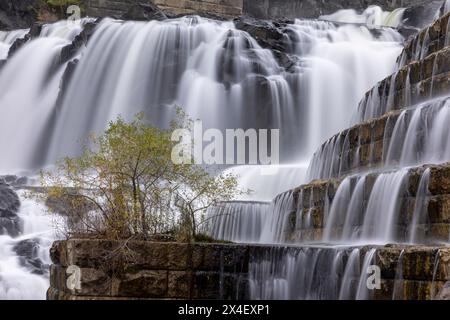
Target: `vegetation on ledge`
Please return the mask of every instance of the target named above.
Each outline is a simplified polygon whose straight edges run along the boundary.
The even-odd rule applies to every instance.
[[[242,192],[238,189],[236,177],[230,174],[214,174],[197,165],[177,164],[172,161],[172,151],[177,142],[171,140],[172,130],[191,127],[191,121],[180,111],[178,116],[169,129],[165,130],[144,124],[143,115],[138,115],[134,121],[129,123],[121,119],[110,123],[107,131],[99,136],[91,135],[81,156],[73,158],[65,158],[58,162],[57,166],[53,171],[42,172],[41,180],[47,203],[52,210],[60,213],[62,208],[66,218],[61,229],[66,237],[112,239],[122,240],[127,239],[151,240],[156,238],[183,242],[218,242],[206,236],[199,234],[200,224],[205,221],[206,209],[223,201],[229,201]]]

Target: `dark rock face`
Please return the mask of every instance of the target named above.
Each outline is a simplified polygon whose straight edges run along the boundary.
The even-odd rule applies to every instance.
[[[443,1],[439,0],[432,1],[427,1],[426,3],[420,4],[413,6],[408,7],[405,12],[404,15],[405,22],[403,23],[407,26],[410,26],[418,28],[423,28],[433,21],[439,11],[439,9],[442,5]]]
[[[22,38],[17,39],[11,46],[8,53],[8,58],[10,58],[24,45],[30,40],[39,37],[40,34],[42,29],[43,24],[41,23],[33,23],[28,34],[27,34]]]
[[[33,22],[37,20],[37,14],[40,4],[40,0],[2,0],[0,3],[0,29],[4,29],[11,30],[15,29],[28,28]]]
[[[290,21],[283,20],[277,21],[269,21],[259,20],[249,17],[240,17],[233,20],[237,29],[247,32],[264,48],[271,50],[281,67],[282,67],[287,71],[294,71],[294,67],[299,64],[298,57],[294,55],[290,55],[292,48],[289,48],[289,41],[287,41],[289,36],[289,30],[285,27]]]
[[[94,22],[90,22],[85,24],[82,32],[78,35],[75,38],[71,44],[66,46],[61,50],[60,61],[61,64],[66,62],[70,60],[78,51],[81,47],[85,45],[94,32],[95,28],[102,19],[98,19]]]
[[[0,186],[2,185],[6,185],[14,187],[19,187],[27,184],[28,180],[26,177],[20,177],[13,175],[8,175],[4,176],[0,176]]]
[[[270,48],[285,51],[286,48],[283,41],[284,35],[281,29],[285,23],[279,22],[274,22],[259,20],[253,18],[247,17],[238,17],[234,21],[236,28],[247,32],[265,48]]]
[[[156,20],[161,21],[167,19],[166,14],[154,4],[150,2],[151,3],[138,3],[131,5],[129,9],[126,13],[122,15],[122,19],[127,20],[136,20],[141,21],[141,20],[145,21]]]
[[[61,51],[60,57],[58,65],[62,64],[66,62],[69,61],[62,77],[60,84],[60,88],[57,99],[56,104],[58,106],[60,106],[67,88],[74,73],[79,60],[76,59],[72,61],[69,60],[73,58],[79,50],[81,48],[86,45],[88,41],[93,34],[97,25],[101,22],[101,17],[95,21],[87,23],[84,26],[83,30],[80,34],[76,36],[72,43],[64,47]]]
[[[315,19],[322,15],[330,14],[342,9],[354,9],[360,12],[372,5],[376,5],[380,6],[385,10],[390,10],[403,7],[409,7],[407,15],[410,19],[407,25],[413,25],[417,27],[422,27],[432,21],[434,15],[439,9],[442,4],[442,0],[434,0],[436,1],[424,0],[394,1],[378,0],[351,0],[329,1],[307,0],[244,0],[243,5],[243,14],[251,16],[261,19],[273,19],[286,18],[291,19],[298,18]]]
[[[22,228],[22,223],[21,219],[16,215],[20,207],[20,201],[17,195],[4,181],[0,180],[0,235],[9,235],[13,237],[20,235]]]
[[[39,239],[28,239],[21,241],[16,244],[13,249],[16,253],[19,258],[21,264],[25,267],[31,271],[31,273],[36,274],[43,275],[49,273],[49,266],[43,263],[41,259],[38,256],[38,251],[40,246]]]

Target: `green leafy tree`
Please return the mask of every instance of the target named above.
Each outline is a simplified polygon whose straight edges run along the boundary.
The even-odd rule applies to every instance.
[[[189,127],[191,123],[181,112],[168,130],[164,130],[144,124],[142,113],[130,124],[120,118],[111,123],[103,135],[90,137],[82,155],[78,157],[61,159],[53,171],[42,172],[42,183],[48,198],[63,200],[67,215],[71,217],[65,232],[67,236],[98,237],[113,239],[126,239],[132,237],[147,239],[153,235],[177,231],[178,240],[187,241],[195,240],[203,216],[208,208],[221,202],[230,200],[242,192],[237,187],[236,176],[223,174],[213,175],[198,165],[176,164],[171,159],[174,143],[171,139],[172,132],[176,129]]]

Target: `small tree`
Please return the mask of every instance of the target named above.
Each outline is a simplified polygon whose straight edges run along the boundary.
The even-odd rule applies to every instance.
[[[175,191],[175,200],[174,204],[180,213],[183,223],[180,224],[181,230],[180,235],[184,236],[184,241],[191,241],[197,238],[199,224],[205,222],[205,218],[203,215],[210,207],[218,205],[220,202],[232,200],[238,193],[243,192],[236,190],[237,181],[235,176],[231,174],[223,174],[214,177],[198,167],[187,173],[184,177],[183,185],[190,186],[187,188],[180,188]]]
[[[58,162],[55,170],[42,173],[42,184],[47,192],[47,196],[57,200],[62,198],[73,223],[67,224],[67,236],[90,236],[117,239],[136,237],[147,239],[152,235],[176,231],[180,231],[182,241],[190,241],[196,237],[197,227],[206,209],[222,201],[230,200],[239,193],[236,177],[229,175],[212,175],[198,165],[176,164],[170,160],[175,142],[171,141],[172,130],[189,127],[190,123],[181,112],[169,129],[165,130],[146,125],[141,114],[130,124],[121,119],[110,123],[105,133],[99,136],[91,136],[81,156],[74,158],[65,158]]]

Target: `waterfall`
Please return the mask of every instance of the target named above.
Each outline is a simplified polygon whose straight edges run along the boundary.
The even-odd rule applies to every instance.
[[[9,173],[33,171],[54,163],[59,157],[79,155],[84,140],[90,132],[100,132],[119,115],[128,120],[142,110],[151,124],[167,127],[178,105],[192,118],[202,120],[204,129],[250,128],[280,129],[281,164],[273,166],[239,166],[224,169],[238,174],[241,186],[255,192],[241,201],[223,204],[209,210],[204,231],[216,239],[248,243],[279,244],[299,244],[298,240],[288,238],[286,231],[301,227],[312,228],[314,194],[307,214],[301,215],[303,196],[291,189],[311,180],[338,176],[345,171],[340,154],[353,152],[352,161],[358,161],[359,150],[350,150],[350,134],[334,136],[315,154],[306,174],[307,161],[324,140],[346,128],[351,115],[358,111],[353,121],[372,118],[392,109],[396,78],[402,62],[395,62],[402,49],[403,37],[393,28],[402,24],[404,9],[388,13],[372,6],[361,14],[351,11],[343,11],[315,20],[298,20],[270,25],[282,39],[273,44],[240,29],[238,22],[220,21],[193,16],[150,22],[124,21],[106,18],[97,24],[86,45],[82,45],[68,61],[62,59],[63,49],[78,42],[77,37],[91,19],[84,19],[80,25],[71,26],[65,21],[44,25],[38,38],[30,39],[0,66],[0,106],[2,113],[0,120],[0,172]],[[380,171],[353,172],[340,183],[331,202],[324,204],[325,223],[323,235],[315,245],[276,247],[250,258],[251,298],[258,299],[369,299],[370,295],[366,287],[367,271],[375,256],[374,244],[398,241],[397,219],[409,174],[407,166],[428,163],[438,163],[449,159],[447,102],[443,99],[404,110],[388,121],[394,128]],[[27,198],[19,191],[21,206],[17,216],[24,229],[18,235],[0,235],[0,298],[44,298],[48,274],[35,274],[29,262],[49,264],[48,247],[54,238],[43,204]],[[421,179],[409,234],[413,243],[419,238],[414,228],[422,219],[430,173],[425,171]],[[8,51],[15,41],[26,36],[28,29],[0,33],[0,60],[7,58]],[[17,254],[16,243],[36,243],[31,260]],[[417,46],[416,59],[425,57],[429,40],[425,37]],[[390,81],[377,88],[376,83],[392,74]],[[368,98],[357,106],[362,96],[374,86]],[[389,170],[399,166],[403,168],[396,172]],[[405,95],[410,95],[413,88],[407,88]]]
[[[364,248],[338,247],[306,247],[299,248],[295,247],[272,248],[251,257],[250,268],[250,290],[252,299],[287,300],[332,300],[354,298],[365,300],[370,298],[366,285],[368,275],[367,271],[376,252],[375,248],[368,250]],[[361,258],[363,262],[361,268],[359,262]]]
[[[268,210],[270,214],[263,225],[263,227],[260,239],[260,243],[280,243],[284,242],[284,234],[283,234],[291,216],[289,215],[295,212],[293,195],[291,191],[289,191],[279,195],[272,201]]]
[[[388,243],[391,241],[396,241],[396,220],[399,214],[400,204],[402,200],[402,196],[405,191],[405,186],[408,170],[403,169],[392,173],[385,173],[378,175],[369,194],[368,198],[364,197],[368,184],[368,175],[364,175],[346,178],[340,185],[333,200],[325,228],[323,240],[328,241],[348,242],[361,241],[365,243]]]
[[[402,292],[404,283],[403,278],[403,268],[404,250],[402,250],[399,257],[395,274],[394,286],[393,291],[392,300],[398,300],[402,298],[401,294]]]
[[[24,191],[19,191],[18,194],[20,198],[20,208],[17,213],[17,217],[21,220],[19,235],[14,237],[9,234],[0,232],[0,300],[11,299],[43,299],[48,288],[49,266],[51,262],[49,256],[49,250],[55,237],[52,228],[51,218],[46,212],[45,206],[39,202],[29,198]],[[0,192],[0,202],[4,201],[2,198],[5,193],[2,189]],[[2,203],[1,207],[4,208]]]
[[[152,122],[161,126],[167,125],[173,115],[176,105],[183,107],[193,119],[202,119],[205,128],[280,128],[283,123],[281,133],[282,161],[306,159],[324,138],[343,129],[360,96],[377,81],[392,72],[395,58],[401,49],[402,37],[393,29],[382,29],[375,33],[363,26],[337,26],[329,22],[297,20],[281,29],[285,34],[283,42],[297,62],[288,70],[279,62],[271,51],[262,47],[247,32],[236,29],[232,22],[219,22],[194,16],[164,21],[138,22],[104,19],[97,27],[86,47],[82,47],[78,55],[79,61],[58,107],[55,103],[65,65],[53,67],[52,62],[82,28],[70,29],[62,22],[44,27],[40,38],[28,42],[6,64],[0,75],[0,83],[7,82],[12,93],[4,96],[0,106],[9,113],[9,123],[22,122],[20,128],[0,127],[0,136],[19,135],[17,146],[27,137],[33,137],[34,141],[27,141],[29,151],[17,151],[4,140],[0,146],[9,150],[1,161],[2,170],[9,171],[38,168],[53,163],[58,157],[78,154],[86,134],[103,130],[109,121],[120,115],[128,119],[138,112],[144,110]],[[33,124],[23,123],[23,113],[37,112]],[[28,101],[23,101],[16,106],[23,96],[35,101],[38,96],[43,98],[42,108]],[[32,65],[38,78],[30,82],[25,64]],[[12,90],[20,80],[21,90]],[[11,70],[19,70],[11,78]]]
[[[384,130],[382,163],[369,163],[367,167],[371,165],[387,169],[409,166],[416,166],[426,164],[437,164],[447,162],[450,158],[450,145],[448,141],[450,134],[448,124],[450,117],[450,102],[448,98],[437,98],[406,109],[388,116]],[[326,142],[314,155],[306,174],[307,180],[322,179],[339,176],[342,172],[343,155],[349,152],[345,143],[352,131],[346,131],[344,135],[335,136]],[[357,159],[358,150],[354,150],[355,154],[352,159]],[[359,171],[366,171],[371,170],[363,168]]]
[[[55,24],[43,26],[39,38],[30,41],[15,53],[2,68],[0,74],[0,84],[2,88],[0,95],[0,105],[3,115],[0,119],[0,144],[3,154],[7,155],[0,160],[0,172],[7,174],[34,169],[36,164],[42,160],[42,152],[47,148],[45,143],[49,138],[46,134],[51,124],[52,115],[54,111],[54,104],[58,95],[59,86],[66,64],[58,65],[58,61],[62,48],[70,44],[77,34],[82,31],[82,26],[68,27],[66,22],[59,22]],[[83,20],[82,24],[87,22],[89,20]]]
[[[20,39],[24,37],[29,31],[29,29],[19,29],[21,30],[7,31],[0,31],[0,60],[6,59],[8,57],[8,53],[11,46],[17,39]]]
[[[362,14],[358,14],[357,11],[352,9],[342,10],[330,15],[322,16],[320,18],[325,20],[338,22],[345,23],[358,23],[371,26],[376,26],[399,27],[402,22],[405,9],[401,8],[390,12],[383,11],[381,7],[375,6],[370,6]]]
[[[310,31],[311,22],[296,21],[290,28],[299,40],[295,50],[299,54],[305,51],[303,43],[307,43],[310,50],[303,60],[304,70],[303,92],[308,92],[307,107],[308,112],[307,149],[306,155],[309,156],[327,138],[345,128],[348,124],[349,117],[354,111],[362,95],[380,79],[394,71],[394,66],[391,62],[385,63],[381,69],[379,65],[370,63],[370,61],[391,61],[397,57],[400,51],[398,43],[402,39],[397,32],[390,29],[382,30],[382,35],[377,39],[372,36],[368,28],[349,25],[335,27],[329,22],[315,22],[320,25],[313,38]]]
[[[369,267],[372,263],[374,256],[377,250],[373,248],[368,251],[365,254],[362,266],[361,275],[359,279],[359,281],[355,298],[357,300],[366,300],[370,298],[371,293],[368,288],[367,285],[368,274],[367,272]]]
[[[258,243],[261,236],[262,227],[269,214],[268,208],[270,203],[262,202],[233,202],[231,203],[223,203],[209,209],[207,213],[206,220],[204,228],[205,232],[215,239],[246,243]]]
[[[263,166],[238,166],[225,170],[225,173],[229,173],[233,174],[239,178],[239,187],[243,190],[250,190],[250,194],[241,195],[242,200],[247,200],[270,201],[280,194],[286,191],[297,187],[304,182],[307,168],[307,163],[300,163],[298,164],[275,165]]]
[[[348,259],[342,279],[342,283],[341,287],[339,291],[339,300],[354,300],[356,296],[355,284],[355,280],[359,277],[361,273],[360,268],[360,249],[353,249],[349,255]]]
[[[444,98],[427,102],[411,109],[404,110],[395,122],[394,128],[386,159],[386,163],[392,165],[397,164],[401,166],[406,166],[426,164],[437,164],[445,162],[450,159],[450,147],[448,137],[450,136],[450,132],[447,124],[450,118],[450,106],[448,98]]]

